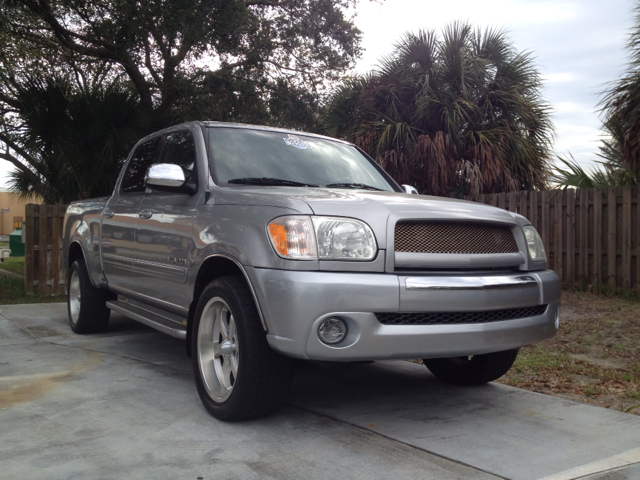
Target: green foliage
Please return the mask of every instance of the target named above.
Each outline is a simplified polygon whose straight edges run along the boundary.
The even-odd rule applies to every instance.
[[[25,284],[24,279],[19,279],[0,277],[0,305],[34,303],[43,303],[62,302],[66,301],[65,295],[43,297],[38,295],[30,295],[26,293]]]
[[[61,0],[46,2],[27,0],[0,0],[0,115],[0,158],[11,162],[17,169],[12,179],[13,189],[24,195],[42,195],[47,203],[58,203],[110,193],[122,162],[135,140],[157,128],[188,120],[213,120],[268,124],[316,131],[318,107],[329,85],[351,67],[360,52],[360,34],[350,18],[356,0],[110,0]]]
[[[99,0],[61,0],[54,2],[34,2],[30,0],[0,0],[0,26],[12,41],[60,63],[73,63],[82,73],[91,65],[109,65],[114,75],[125,75],[139,95],[141,104],[148,109],[156,109],[175,115],[177,120],[189,119],[204,112],[215,116],[198,119],[267,120],[285,108],[293,92],[311,92],[311,100],[307,105],[313,107],[327,85],[353,64],[360,51],[360,35],[348,15],[355,4],[355,0],[182,0],[156,1],[114,0],[107,2]],[[276,120],[287,121],[287,115]]]
[[[3,262],[0,262],[0,269],[8,271],[12,273],[24,276],[25,272],[25,257],[9,257],[5,258]]]
[[[636,179],[640,173],[640,3],[636,3],[635,12],[635,25],[629,36],[627,47],[629,59],[625,73],[617,80],[611,83],[601,102],[606,127],[608,122],[613,122],[619,131],[614,137],[619,143],[616,154],[622,167]]]
[[[593,188],[595,185],[595,179],[586,172],[575,160],[572,155],[570,160],[558,156],[557,159],[566,166],[566,169],[558,166],[555,167],[555,171],[551,175],[551,180],[556,183],[566,188],[570,187],[579,188]],[[602,172],[594,171],[591,175],[602,174]]]
[[[557,158],[566,168],[557,165],[551,175],[551,181],[565,188],[604,188],[638,184],[638,178],[635,172],[626,167],[623,160],[622,147],[624,136],[620,123],[616,121],[616,117],[611,117],[603,124],[607,137],[600,142],[598,155],[602,160],[597,162],[599,165],[588,173],[578,164],[572,156],[570,160],[558,156]]]
[[[541,98],[541,81],[529,54],[516,52],[503,32],[494,30],[478,31],[464,23],[454,23],[443,30],[441,37],[434,31],[421,31],[416,34],[406,34],[396,45],[395,52],[381,61],[377,69],[365,76],[351,79],[335,92],[322,122],[325,133],[353,141],[373,157],[398,181],[416,186],[421,193],[440,195],[458,195],[509,191],[545,187],[549,167],[549,155],[552,132],[548,106]]]
[[[40,195],[48,204],[65,204],[80,198],[89,198],[111,194],[121,166],[129,151],[138,139],[152,131],[161,124],[153,114],[146,111],[132,93],[116,83],[104,87],[97,85],[87,89],[74,89],[70,82],[63,78],[47,78],[43,80],[28,77],[21,81],[14,82],[15,98],[17,107],[12,115],[5,118],[0,133],[0,141],[15,146],[26,165],[15,158],[14,163],[24,166],[10,173],[10,188],[25,197]]]

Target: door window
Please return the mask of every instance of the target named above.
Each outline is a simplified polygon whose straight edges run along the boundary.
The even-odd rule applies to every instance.
[[[196,152],[193,136],[190,132],[183,131],[170,134],[165,138],[158,163],[164,163],[175,164],[183,168],[185,176],[186,184],[197,185]]]
[[[153,163],[160,140],[159,136],[140,145],[134,153],[128,165],[123,177],[121,191],[124,193],[137,193],[145,191],[145,176],[148,169]]]

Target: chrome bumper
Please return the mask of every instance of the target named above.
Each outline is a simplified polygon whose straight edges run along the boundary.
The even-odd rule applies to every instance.
[[[298,358],[339,361],[445,357],[480,354],[511,349],[535,343],[554,336],[557,330],[561,283],[553,271],[524,272],[511,275],[459,276],[410,276],[406,275],[293,271],[251,268],[247,270],[268,328],[267,338],[272,348],[286,355]],[[549,305],[542,315],[511,320],[472,324],[440,325],[384,325],[378,321],[375,312],[467,312],[529,307],[536,305]],[[349,329],[348,337],[336,346],[327,346],[319,340],[316,333],[321,321],[330,316],[339,316],[347,322]]]

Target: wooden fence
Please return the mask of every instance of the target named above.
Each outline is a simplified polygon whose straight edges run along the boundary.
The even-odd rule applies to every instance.
[[[565,286],[596,293],[626,293],[632,291],[640,292],[640,254],[639,189],[635,185],[605,189],[573,189],[549,191],[528,191],[481,195],[467,199],[507,209],[527,217],[539,232],[544,242],[549,268],[555,270]]]
[[[538,231],[543,239],[549,267],[557,272],[565,286],[596,293],[624,293],[635,291],[640,294],[640,190],[635,185],[615,188],[543,191],[528,191],[481,195],[467,199],[503,208],[518,213],[528,218]],[[28,204],[26,208],[25,243],[25,279],[27,292],[48,295],[62,294],[65,290],[65,274],[63,266],[62,245],[63,223],[66,205],[40,205]]]
[[[66,209],[66,205],[47,205],[27,204],[25,213],[26,217],[25,226],[25,284],[27,293],[48,296],[64,294],[66,282],[65,271],[63,267],[62,242],[64,216]]]

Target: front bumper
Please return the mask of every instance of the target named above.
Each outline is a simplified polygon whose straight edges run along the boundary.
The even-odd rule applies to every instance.
[[[557,332],[560,295],[560,282],[554,271],[522,272],[492,276],[415,276],[388,274],[343,273],[277,270],[247,267],[247,271],[268,329],[267,339],[272,348],[287,356],[314,360],[343,361],[446,357],[481,354],[518,348],[553,337]],[[530,307],[536,305],[549,305],[545,312],[537,316],[485,323],[445,325],[385,325],[379,322],[374,313],[391,312],[469,312]],[[317,330],[321,322],[329,316],[339,316],[347,322],[350,332],[341,343],[330,347],[319,340]]]

